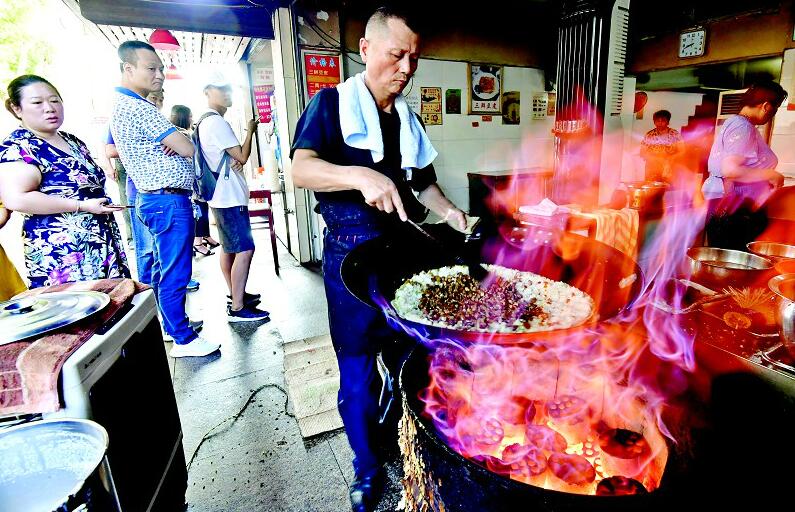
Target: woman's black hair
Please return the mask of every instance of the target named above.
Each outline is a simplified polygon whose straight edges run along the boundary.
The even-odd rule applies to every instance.
[[[181,105],[173,105],[171,112],[171,121],[176,127],[184,129],[190,129],[191,110],[187,106]]]
[[[771,80],[754,83],[750,86],[741,98],[741,106],[747,106],[754,107],[763,103],[768,102],[776,108],[780,106],[787,97],[787,93],[781,85]]]
[[[20,119],[14,111],[12,107],[18,107],[21,105],[22,95],[22,90],[29,85],[37,83],[42,83],[46,84],[55,91],[56,95],[61,99],[61,96],[57,89],[47,80],[37,75],[27,74],[14,78],[9,84],[7,88],[8,97],[5,102],[5,107],[15,118]]]

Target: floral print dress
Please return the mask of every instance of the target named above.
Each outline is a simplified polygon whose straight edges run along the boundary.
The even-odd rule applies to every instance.
[[[113,215],[68,212],[55,214],[24,214],[23,229],[24,255],[31,288],[94,279],[130,277],[126,255],[123,248],[120,231]],[[11,133],[0,145],[0,163],[20,161],[36,166],[41,174],[40,192],[64,198],[82,200],[105,197],[105,175],[91,157],[85,144],[75,136],[64,132],[59,133],[71,148],[70,155],[45,141],[26,129],[20,128]],[[0,172],[14,172],[9,169],[0,167]]]

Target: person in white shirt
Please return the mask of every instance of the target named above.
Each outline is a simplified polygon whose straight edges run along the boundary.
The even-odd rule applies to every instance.
[[[252,235],[248,212],[249,192],[247,181],[242,169],[235,170],[230,164],[236,162],[243,166],[250,157],[252,141],[258,122],[255,118],[248,122],[246,138],[241,146],[229,123],[222,117],[232,104],[232,88],[221,76],[214,76],[205,87],[204,91],[208,99],[209,111],[203,115],[197,126],[202,154],[211,170],[219,169],[222,159],[226,160],[218,177],[215,190],[208,204],[212,209],[218,229],[223,251],[220,258],[221,269],[230,291],[227,313],[229,322],[269,320],[269,312],[255,308],[260,300],[260,294],[250,294],[245,291],[255,246]]]

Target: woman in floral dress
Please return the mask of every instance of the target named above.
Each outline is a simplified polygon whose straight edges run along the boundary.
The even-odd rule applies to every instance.
[[[25,260],[31,287],[38,287],[70,282],[130,276],[118,226],[112,214],[120,209],[110,205],[104,191],[105,175],[91,157],[85,144],[75,136],[58,130],[63,122],[64,110],[59,93],[47,80],[34,75],[23,75],[9,83],[6,107],[21,122],[22,127],[12,132],[0,146],[0,197],[8,209],[24,214],[23,231]]]

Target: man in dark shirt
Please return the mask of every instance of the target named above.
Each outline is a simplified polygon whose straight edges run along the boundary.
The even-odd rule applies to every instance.
[[[351,485],[350,493],[354,511],[370,510],[380,491],[382,468],[374,449],[379,415],[376,357],[383,343],[392,339],[381,313],[365,306],[346,290],[340,276],[341,261],[356,245],[380,235],[407,218],[422,220],[428,208],[442,217],[456,229],[466,229],[466,216],[448,200],[436,183],[435,171],[429,162],[423,168],[406,170],[406,161],[426,161],[417,155],[422,151],[402,142],[400,112],[416,115],[405,107],[405,99],[399,96],[417,68],[419,57],[419,37],[404,14],[382,8],[372,15],[367,24],[364,38],[360,39],[360,54],[366,66],[365,74],[348,79],[363,80],[369,93],[358,97],[375,103],[381,135],[383,152],[352,147],[345,142],[340,120],[350,112],[340,110],[341,88],[322,89],[312,100],[297,125],[295,140],[291,150],[293,179],[296,186],[314,190],[327,228],[324,238],[323,272],[328,304],[330,330],[340,369],[339,409],[354,456],[355,481]],[[412,192],[418,192],[419,204]],[[396,100],[404,102],[396,108]]]

